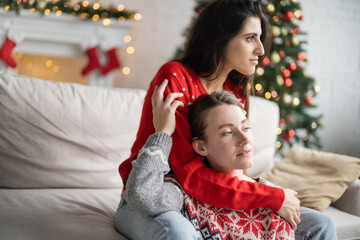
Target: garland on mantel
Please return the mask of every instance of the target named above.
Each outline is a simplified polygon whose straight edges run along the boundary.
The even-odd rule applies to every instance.
[[[102,7],[99,3],[94,3],[92,4],[87,1],[76,2],[67,0],[56,0],[52,1],[46,0],[4,0],[0,2],[0,7],[5,9],[7,11],[13,11],[19,15],[21,10],[26,9],[33,13],[38,12],[44,15],[48,15],[52,12],[59,16],[63,13],[67,13],[80,18],[84,20],[91,20],[96,21],[101,20],[107,22],[111,19],[116,19],[120,22],[127,20],[140,20],[141,16],[138,12],[130,11],[125,10],[123,5],[118,5],[117,7],[111,6],[106,8]]]

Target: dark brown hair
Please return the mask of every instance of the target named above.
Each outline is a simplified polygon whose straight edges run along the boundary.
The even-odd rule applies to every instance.
[[[192,138],[197,138],[203,140],[207,140],[205,134],[206,122],[206,118],[208,111],[218,106],[224,105],[224,104],[237,106],[243,109],[242,105],[236,97],[232,94],[228,92],[224,91],[217,91],[219,92],[214,92],[210,94],[206,94],[202,95],[196,99],[189,109],[190,109],[189,116],[189,121],[191,130]]]
[[[259,2],[255,0],[215,0],[204,9],[197,18],[189,32],[182,57],[178,61],[191,68],[199,77],[207,78],[213,75],[218,76],[224,67],[225,49],[230,40],[238,34],[244,27],[247,21],[251,17],[258,17],[261,22],[262,35],[260,39],[264,47],[266,55],[269,52],[271,44],[271,39],[268,20],[264,14],[261,6]],[[234,70],[227,75],[233,84],[242,86],[242,95],[246,101],[245,110],[248,110],[249,94],[248,83],[253,84],[253,75],[246,76]],[[259,62],[262,62],[264,56],[259,56]]]

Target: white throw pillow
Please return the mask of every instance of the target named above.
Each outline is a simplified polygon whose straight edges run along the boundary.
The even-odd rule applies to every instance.
[[[130,155],[129,149],[134,142],[140,118],[144,98],[146,91],[141,89],[106,89],[75,84],[51,82],[2,72],[0,76],[0,187],[13,188],[109,188],[122,187],[122,182],[118,172],[118,165]]]

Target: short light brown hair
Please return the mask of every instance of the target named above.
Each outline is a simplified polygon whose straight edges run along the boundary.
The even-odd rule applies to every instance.
[[[225,104],[230,105],[234,105],[240,107],[243,111],[243,105],[239,101],[233,94],[226,91],[217,91],[219,92],[214,92],[210,94],[206,94],[202,95],[196,99],[194,103],[191,105],[189,115],[189,121],[191,130],[192,138],[198,138],[196,139],[206,140],[205,132],[206,126],[206,121],[205,121],[208,111],[214,108]]]

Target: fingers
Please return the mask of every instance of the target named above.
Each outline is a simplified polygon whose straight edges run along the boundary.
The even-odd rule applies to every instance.
[[[294,221],[292,218],[289,222],[291,226],[294,231],[297,229],[297,225],[295,221]]]
[[[167,106],[171,105],[171,104],[176,98],[183,97],[183,93],[175,92],[174,93],[170,93],[167,97],[165,101],[165,105]]]
[[[173,102],[170,107],[173,112],[175,112],[176,109],[180,106],[180,107],[184,107],[184,103],[178,100],[177,100]]]
[[[153,107],[156,106],[157,103],[163,101],[163,97],[165,89],[168,83],[168,80],[166,79],[159,85],[161,86],[155,86],[154,91],[152,95],[151,101],[152,99],[152,105]]]
[[[151,98],[152,107],[154,108],[155,104],[156,106],[155,96],[156,94],[155,93],[157,92],[158,86],[156,85],[154,89],[154,91]]]

